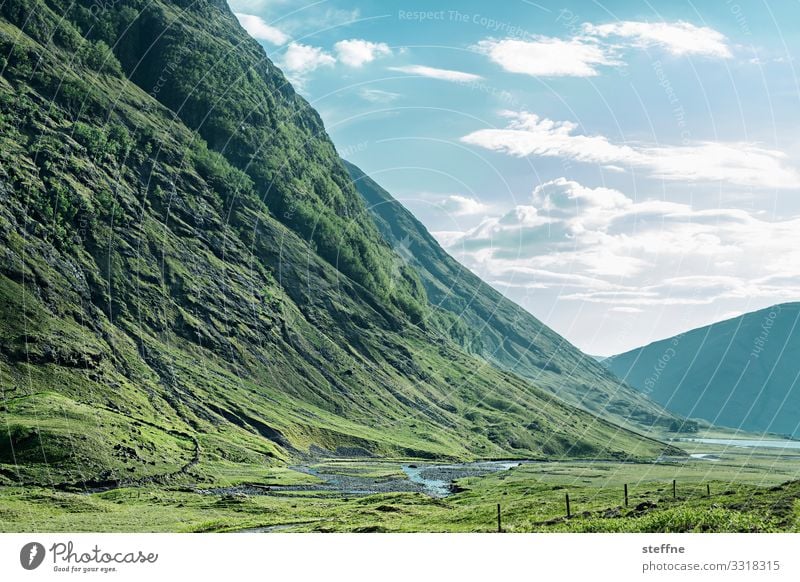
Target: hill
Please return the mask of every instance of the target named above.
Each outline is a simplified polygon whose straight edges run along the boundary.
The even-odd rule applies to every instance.
[[[712,423],[753,432],[769,432],[795,436],[800,436],[800,400],[798,396],[800,373],[800,303],[787,303],[733,318],[648,345],[604,360],[610,370],[672,411],[683,416],[704,419]]]
[[[434,309],[449,316],[440,332],[463,347],[468,352],[479,356],[501,369],[518,374],[563,400],[620,424],[648,428],[654,425],[663,428],[672,426],[677,419],[654,402],[617,379],[593,357],[583,353],[524,309],[505,297],[451,257],[416,218],[376,182],[355,166],[346,163],[351,175],[383,237],[419,275],[428,298]]]
[[[418,273],[385,244],[315,113],[240,26],[224,1],[125,0],[109,8],[87,0],[8,0],[0,6],[0,262],[0,411],[8,437],[0,440],[0,481],[57,485],[159,481],[183,474],[202,481],[224,473],[284,465],[300,457],[371,455],[454,458],[595,456],[620,458],[657,456],[665,446],[563,403],[529,381],[480,360],[438,332],[455,318],[432,307]]]

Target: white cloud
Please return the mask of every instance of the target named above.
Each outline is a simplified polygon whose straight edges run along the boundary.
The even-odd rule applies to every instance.
[[[332,66],[337,61],[334,57],[320,48],[298,43],[291,43],[288,47],[282,61],[285,68],[290,72],[303,74],[311,72],[321,67]]]
[[[538,185],[532,193],[530,205],[519,205],[501,216],[487,217],[476,227],[458,236],[451,232],[438,238],[469,268],[499,287],[550,290],[563,300],[613,306],[619,313],[636,313],[646,307],[706,305],[720,301],[789,300],[800,297],[800,217],[781,220],[765,220],[761,216],[736,208],[696,209],[689,205],[657,200],[634,201],[618,191],[606,188],[590,188],[564,178]]]
[[[627,39],[635,46],[640,48],[659,47],[676,56],[693,55],[717,58],[731,58],[732,54],[723,34],[709,27],[699,27],[688,22],[681,21],[672,23],[662,22],[621,21],[612,23],[599,25],[585,24],[582,29],[588,35],[604,38],[613,37]]]
[[[359,68],[381,56],[390,55],[392,51],[386,43],[376,43],[359,39],[351,39],[337,42],[334,46],[339,61],[350,67]]]
[[[299,89],[303,90],[308,75],[319,68],[332,66],[336,63],[336,59],[330,54],[320,48],[293,42],[288,47],[280,62],[281,67],[286,73],[292,83]]]
[[[443,210],[456,216],[471,216],[484,214],[489,210],[489,206],[474,198],[458,195],[449,195],[441,201],[439,205]]]
[[[289,36],[279,29],[269,25],[259,16],[241,13],[234,13],[243,28],[247,31],[249,35],[258,40],[263,40],[275,45],[281,45],[285,43],[289,40]]]
[[[693,55],[714,58],[732,58],[732,53],[723,34],[709,27],[700,27],[684,21],[672,22],[657,22],[622,21],[613,23],[596,25],[586,22],[581,28],[581,34],[566,39],[542,36],[524,40],[511,38],[499,39],[489,38],[477,43],[473,48],[488,57],[506,71],[538,77],[591,77],[599,74],[598,67],[621,66],[625,63],[618,57],[622,52],[631,48],[645,49],[655,47],[662,49],[675,56]]]
[[[533,192],[533,201],[551,216],[571,216],[591,207],[595,212],[628,208],[632,203],[630,199],[620,192],[613,189],[602,187],[592,189],[583,186],[575,182],[571,182],[562,177],[536,187]]]
[[[422,65],[408,65],[410,66],[390,67],[389,70],[431,78],[453,82],[474,82],[483,79],[479,75],[463,72],[445,69],[435,68]]]
[[[795,169],[787,166],[785,153],[752,143],[738,142],[698,142],[689,145],[671,146],[638,144],[630,145],[613,143],[604,136],[576,134],[577,124],[566,121],[554,121],[526,112],[505,111],[501,114],[510,121],[505,129],[482,129],[462,137],[463,142],[520,157],[532,156],[569,158],[577,161],[607,166],[612,165],[646,168],[652,177],[667,180],[700,181],[722,181],[737,185],[776,188],[791,188],[800,186],[800,176]]]
[[[390,103],[402,97],[402,94],[376,89],[362,89],[359,93],[361,98],[367,101],[375,103]]]
[[[490,39],[479,42],[475,48],[507,71],[535,76],[561,76],[588,77],[597,75],[597,66],[608,66],[622,64],[611,56],[607,49],[591,39],[575,38],[568,40],[545,37],[541,37],[531,41],[509,39],[499,40]]]

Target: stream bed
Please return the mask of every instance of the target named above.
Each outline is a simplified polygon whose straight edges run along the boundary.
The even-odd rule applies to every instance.
[[[328,492],[335,495],[363,496],[379,493],[408,492],[418,492],[434,497],[445,497],[456,492],[451,484],[454,480],[470,477],[476,477],[507,470],[519,465],[526,461],[478,461],[480,462],[441,464],[403,464],[402,469],[406,477],[372,477],[328,471],[324,469],[305,465],[292,466],[293,470],[317,477],[323,482],[314,484],[278,485],[244,484],[235,486],[204,489],[197,489],[198,493],[210,495],[273,495],[289,492],[307,491]]]
[[[445,497],[453,493],[452,482],[458,479],[481,476],[492,473],[508,470],[521,464],[523,461],[482,461],[480,462],[451,464],[445,465],[403,465],[402,469],[410,481],[417,484],[423,488],[423,492],[433,497]]]

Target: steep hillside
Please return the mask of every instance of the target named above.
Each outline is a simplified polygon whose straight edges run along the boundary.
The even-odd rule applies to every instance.
[[[384,238],[419,275],[430,302],[438,312],[452,316],[440,330],[443,335],[456,341],[471,353],[478,355],[500,368],[522,376],[567,402],[622,424],[669,427],[675,424],[676,418],[655,403],[617,379],[592,357],[584,354],[525,310],[492,288],[446,253],[418,220],[377,183],[352,164],[347,164],[357,189],[364,199]]]
[[[655,456],[665,446],[556,401],[530,382],[477,360],[437,331],[455,318],[430,308],[418,274],[384,243],[315,113],[242,30],[224,2],[124,0],[110,8],[88,1],[8,0],[0,5],[0,388],[0,417],[7,430],[0,440],[0,482],[81,483],[156,480],[182,474],[205,480],[234,467],[278,465],[305,455],[397,455],[427,457]]]
[[[701,418],[720,425],[756,432],[770,432],[800,437],[800,303],[790,303],[747,314],[663,340],[604,360],[609,369],[674,412],[689,417]]]

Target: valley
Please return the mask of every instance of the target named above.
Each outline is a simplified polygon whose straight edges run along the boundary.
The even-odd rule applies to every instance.
[[[101,492],[60,491],[44,488],[0,487],[0,529],[13,532],[24,526],[35,531],[339,532],[496,532],[496,506],[501,504],[503,532],[580,532],[795,531],[800,530],[800,487],[795,481],[800,475],[800,455],[788,449],[721,445],[693,441],[681,443],[690,455],[663,458],[656,462],[627,462],[581,460],[528,461],[520,460],[492,463],[439,463],[408,459],[329,459],[288,468],[238,473],[220,470],[214,482],[199,484],[179,479],[171,485],[123,487]],[[565,516],[565,494],[570,495],[571,517]],[[623,485],[628,484],[629,506],[624,505]],[[673,499],[672,480],[677,481]]]
[[[748,393],[726,408],[724,391],[710,391],[719,416],[690,400],[701,384],[693,384],[679,406],[663,389],[676,367],[662,373],[658,390],[643,391],[640,371],[619,370],[625,355],[598,362],[452,258],[418,220],[374,180],[339,156],[318,112],[300,95],[223,1],[129,0],[114,10],[99,10],[91,0],[8,0],[0,5],[0,419],[0,531],[217,532],[497,532],[498,504],[504,531],[797,531],[800,461],[792,440],[764,448],[762,430],[795,435],[789,358],[770,352],[761,337],[753,366],[763,378],[767,364],[782,362],[781,386],[762,384],[773,408],[751,415]],[[786,305],[771,331],[770,346],[790,342],[798,305]],[[710,358],[721,361],[732,336],[726,323]],[[780,408],[780,422],[760,425]]]

